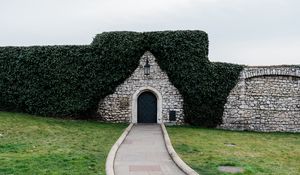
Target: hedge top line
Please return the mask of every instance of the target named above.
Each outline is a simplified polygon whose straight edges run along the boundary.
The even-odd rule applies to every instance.
[[[145,32],[123,31],[118,31],[104,32],[96,35],[91,44],[92,46],[96,46],[101,49],[108,46],[105,44],[111,43],[111,39],[116,41],[121,40],[129,42],[132,44],[134,42],[139,44],[140,49],[144,49],[146,51],[152,49],[153,45],[164,47],[165,46],[169,47],[174,46],[176,47],[179,46],[187,47],[195,49],[199,52],[203,52],[208,57],[209,47],[208,35],[206,32],[199,30],[177,30],[175,31],[161,31]],[[110,47],[116,46],[121,43],[115,43],[116,45]]]
[[[57,49],[66,49],[74,47],[82,47],[84,48],[89,47],[96,48],[100,53],[102,49],[107,50],[111,47],[126,48],[127,42],[129,47],[133,44],[138,46],[137,50],[141,49],[145,51],[151,51],[153,45],[160,46],[167,45],[168,48],[172,47],[176,47],[176,45],[180,45],[186,47],[192,48],[205,54],[207,57],[209,49],[208,46],[208,35],[206,32],[199,30],[178,30],[174,31],[160,31],[146,32],[124,31],[118,31],[104,32],[95,35],[90,45],[47,45],[19,46],[4,46],[0,47],[0,48],[5,49],[15,49],[19,48],[23,50],[34,48]],[[157,39],[159,40],[159,43],[155,43]],[[0,52],[4,52],[1,49]],[[132,49],[131,47],[127,49]],[[170,41],[172,44],[170,45]]]

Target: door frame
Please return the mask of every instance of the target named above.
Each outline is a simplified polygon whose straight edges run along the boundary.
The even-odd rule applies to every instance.
[[[138,103],[138,98],[140,94],[146,91],[149,91],[155,95],[157,100],[157,123],[159,123],[159,124],[163,122],[162,117],[162,96],[155,88],[148,86],[147,86],[139,88],[133,95],[132,98],[132,114],[131,123],[137,123],[137,119],[138,115],[137,113]]]

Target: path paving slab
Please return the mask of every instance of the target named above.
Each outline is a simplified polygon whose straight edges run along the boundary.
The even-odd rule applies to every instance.
[[[185,174],[173,161],[167,151],[164,140],[160,124],[138,124],[133,126],[133,127],[116,153],[116,157],[114,163],[114,171],[116,175],[183,175]]]

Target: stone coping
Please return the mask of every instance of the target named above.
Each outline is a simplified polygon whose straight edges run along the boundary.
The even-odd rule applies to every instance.
[[[188,175],[199,175],[199,174],[185,163],[178,155],[174,149],[172,145],[168,134],[166,128],[164,124],[162,122],[161,126],[165,143],[167,150],[170,156],[175,163],[182,171]]]
[[[112,147],[110,150],[110,151],[106,160],[106,165],[105,167],[106,171],[106,175],[114,175],[114,162],[116,155],[117,152],[120,146],[123,142],[133,126],[133,123],[131,123],[125,130],[116,142]]]
[[[282,66],[272,67],[273,66],[268,67],[267,66],[265,67],[245,67],[241,73],[240,74],[240,78],[244,79],[261,76],[281,76],[285,76],[300,77],[300,67],[294,67],[288,66],[284,67]]]

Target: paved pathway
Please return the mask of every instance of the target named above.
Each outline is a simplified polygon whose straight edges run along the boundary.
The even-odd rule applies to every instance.
[[[160,125],[156,124],[137,124],[139,125],[134,125],[130,132],[122,144],[117,152],[114,164],[114,171],[116,175],[185,175],[177,166],[172,160],[167,151],[163,137],[162,131]]]

